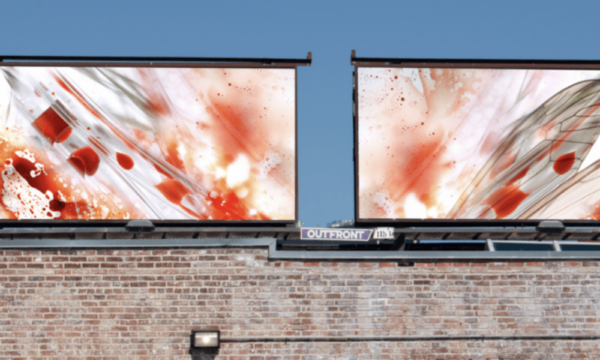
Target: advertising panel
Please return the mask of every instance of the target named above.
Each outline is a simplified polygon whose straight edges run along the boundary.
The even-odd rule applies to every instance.
[[[539,220],[548,219],[573,220],[596,220],[600,218],[600,161],[600,65],[546,65],[465,63],[432,63],[368,66],[358,66],[355,74],[357,182],[357,221],[419,219]]]
[[[273,68],[234,67],[186,64],[181,66],[132,63],[115,65],[90,63],[73,65],[66,63],[40,64],[18,64],[0,63],[0,158],[2,162],[0,219],[73,220],[121,220],[134,219],[210,221],[296,221],[296,68],[292,66]]]

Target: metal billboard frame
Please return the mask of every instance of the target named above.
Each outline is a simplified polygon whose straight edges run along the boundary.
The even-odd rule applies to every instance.
[[[352,102],[353,106],[353,137],[354,145],[353,150],[354,172],[354,205],[355,223],[360,226],[392,225],[398,227],[427,226],[435,227],[462,226],[535,226],[546,219],[496,219],[492,220],[484,219],[390,219],[385,218],[379,219],[361,219],[359,215],[359,150],[358,131],[359,111],[358,100],[359,88],[357,71],[361,68],[416,68],[425,67],[448,68],[515,69],[596,70],[600,70],[600,60],[540,60],[530,59],[526,60],[512,59],[462,59],[384,58],[356,57],[356,50],[351,51],[351,63],[354,67],[352,80],[353,84]],[[600,220],[562,219],[563,224],[569,226],[598,226]]]
[[[254,69],[260,68],[283,69],[293,69],[295,78],[295,107],[294,111],[295,151],[295,173],[294,220],[167,220],[147,219],[160,226],[179,227],[196,227],[200,225],[209,227],[232,226],[244,226],[269,227],[275,225],[294,225],[299,221],[298,170],[298,81],[297,70],[298,66],[310,66],[312,62],[312,53],[308,52],[306,59],[282,58],[248,58],[204,57],[132,57],[110,56],[34,56],[0,55],[0,67],[12,66],[17,67],[124,67],[151,68],[221,68]],[[122,227],[132,220],[89,220],[79,219],[59,220],[25,219],[21,220],[7,219],[0,219],[0,228],[22,227],[33,228],[62,227],[66,226],[85,227]]]

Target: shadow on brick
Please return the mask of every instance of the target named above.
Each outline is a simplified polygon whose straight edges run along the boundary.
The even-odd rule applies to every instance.
[[[219,350],[220,349],[192,349],[189,351],[192,360],[213,360],[218,356]]]

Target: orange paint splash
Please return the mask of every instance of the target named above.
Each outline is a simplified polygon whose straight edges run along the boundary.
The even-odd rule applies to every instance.
[[[258,212],[252,215],[246,203],[235,194],[226,184],[225,179],[219,179],[216,183],[215,192],[212,192],[205,197],[205,200],[210,204],[213,219],[232,220],[246,220],[250,219],[261,220],[271,220],[270,217],[261,212]]]
[[[68,198],[72,197],[69,189],[65,187],[59,182],[50,167],[45,167],[45,172],[36,172],[35,164],[26,159],[14,155],[10,158],[13,160],[13,167],[29,185],[43,193],[50,191],[53,195],[54,199],[49,202],[49,211],[60,211],[61,215],[57,219],[77,219],[81,216],[84,217],[87,210],[88,204],[84,201],[70,202],[59,199],[59,191]],[[38,174],[34,177],[32,175],[32,173]]]
[[[171,202],[179,205],[185,196],[191,193],[191,190],[189,189],[183,184],[180,181],[172,179],[167,179],[155,186],[165,197],[165,198]]]
[[[216,121],[212,130],[216,142],[224,160],[226,162],[237,157],[240,153],[245,154],[255,161],[259,161],[257,154],[264,153],[267,149],[264,139],[261,135],[261,129],[254,126],[256,123],[252,121],[248,113],[241,111],[240,107],[231,102],[221,99],[216,96],[211,96],[210,99],[213,106],[205,109]]]
[[[393,194],[399,194],[401,199],[410,193],[414,193],[419,200],[427,206],[432,206],[435,202],[439,179],[445,169],[446,162],[441,158],[447,148],[440,144],[443,137],[440,135],[434,140],[423,144],[412,151],[405,154],[404,158],[400,164],[400,168],[393,172],[399,175],[391,177],[387,184],[388,191]]]
[[[183,161],[179,156],[179,153],[176,147],[180,144],[175,139],[171,139],[167,144],[167,153],[165,156],[165,160],[170,164],[179,170],[185,173],[185,165]]]
[[[593,205],[593,206],[591,210],[588,214],[588,218],[594,220],[600,220],[600,200]]]
[[[213,212],[213,217],[225,220],[242,220],[251,218],[247,208],[233,192],[229,192],[215,198],[208,196],[205,199],[212,202]]]

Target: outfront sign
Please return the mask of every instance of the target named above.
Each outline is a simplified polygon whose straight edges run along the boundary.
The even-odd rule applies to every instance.
[[[359,241],[370,241],[373,231],[372,229],[365,229],[323,228],[301,228],[301,240],[314,240]]]
[[[377,240],[384,239],[394,239],[394,228],[392,227],[378,227],[377,229],[376,227],[374,234],[373,233],[373,238]]]

